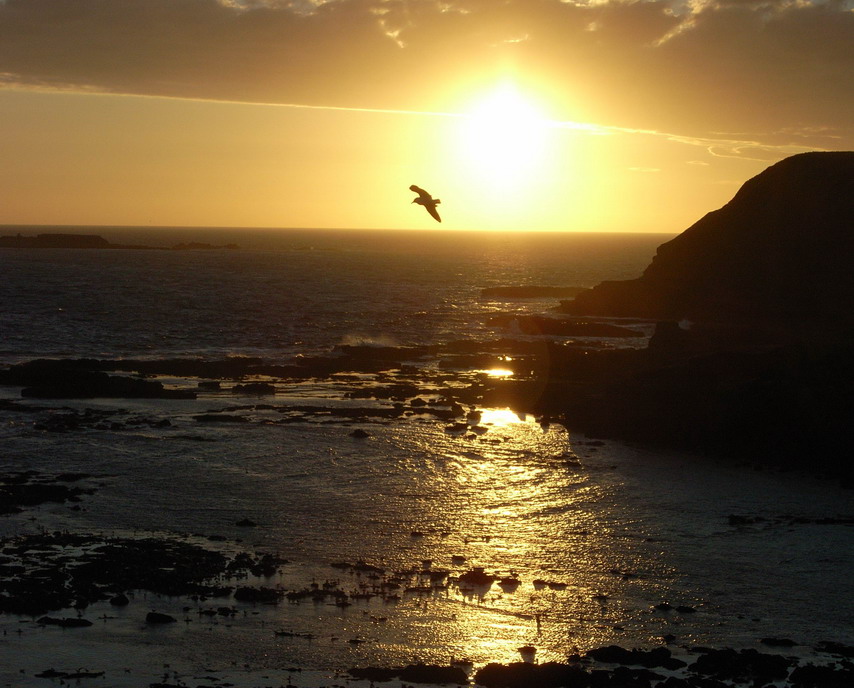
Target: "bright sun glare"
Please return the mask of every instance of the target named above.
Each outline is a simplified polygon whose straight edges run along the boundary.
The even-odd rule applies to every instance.
[[[536,176],[543,164],[547,126],[546,119],[533,103],[512,84],[505,84],[498,87],[472,107],[467,114],[461,134],[462,140],[459,149],[472,174],[481,180],[482,184],[496,191],[506,191],[516,187],[524,181]]]

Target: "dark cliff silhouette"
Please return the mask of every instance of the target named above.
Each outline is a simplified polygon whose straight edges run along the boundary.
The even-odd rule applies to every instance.
[[[676,238],[660,246],[655,257],[642,276],[635,280],[605,282],[563,304],[562,311],[578,315],[638,316],[657,319],[698,321],[759,326],[772,325],[777,336],[781,325],[793,331],[813,327],[851,330],[854,320],[854,282],[851,262],[854,257],[854,152],[805,153],[785,159],[746,182],[728,204],[708,214]]]
[[[538,405],[547,412],[560,411],[569,427],[592,434],[833,474],[854,481],[854,468],[849,448],[854,437],[850,396],[854,379],[854,152],[801,154],[785,159],[748,181],[726,206],[710,213],[679,236],[661,246],[652,262],[639,279],[604,283],[562,304],[561,311],[577,315],[634,316],[661,320],[647,349],[638,351],[591,352],[588,356],[554,353]],[[693,321],[689,330],[676,325],[682,319]]]

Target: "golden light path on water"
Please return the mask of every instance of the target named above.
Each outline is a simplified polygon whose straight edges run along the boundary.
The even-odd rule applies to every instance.
[[[591,480],[589,471],[581,470],[567,431],[559,425],[542,426],[530,416],[519,416],[509,409],[480,409],[463,433],[448,432],[434,424],[414,425],[371,438],[384,444],[383,451],[399,456],[398,467],[382,475],[383,490],[374,500],[371,526],[353,535],[361,547],[356,555],[381,564],[387,571],[421,569],[420,585],[429,584],[429,573],[447,571],[450,576],[428,594],[405,595],[372,627],[362,623],[366,615],[374,620],[379,612],[367,607],[346,617],[345,632],[372,639],[365,658],[383,657],[385,662],[425,661],[443,663],[464,658],[476,663],[520,661],[520,648],[535,647],[538,661],[564,660],[571,651],[619,641],[623,626],[640,623],[635,608],[649,611],[649,600],[660,600],[657,579],[664,569],[649,559],[642,535],[622,532],[633,527],[609,511],[607,481]],[[648,599],[630,601],[625,595],[625,578],[640,571],[646,580],[632,592]],[[467,582],[459,577],[473,571],[492,577],[484,582]],[[611,605],[611,598],[631,603],[627,610]]]

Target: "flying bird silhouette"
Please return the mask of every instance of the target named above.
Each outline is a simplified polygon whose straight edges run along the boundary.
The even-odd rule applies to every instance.
[[[441,219],[437,210],[436,211],[436,206],[441,203],[441,199],[435,199],[425,190],[413,184],[408,188],[419,195],[412,202],[423,206],[436,221],[441,222]]]

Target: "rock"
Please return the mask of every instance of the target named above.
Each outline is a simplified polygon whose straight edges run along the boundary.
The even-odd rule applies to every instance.
[[[483,568],[478,567],[466,572],[459,577],[460,582],[469,584],[477,587],[490,585],[497,579],[496,577],[485,573]]]
[[[275,395],[276,391],[274,385],[268,383],[254,382],[255,383],[237,384],[231,390],[233,394],[254,395],[259,395],[263,396],[270,395]]]
[[[284,591],[278,589],[263,587],[256,588],[250,587],[238,587],[234,593],[234,598],[239,601],[261,604],[277,604],[284,596]]]
[[[398,675],[401,681],[410,681],[414,683],[445,684],[449,684],[468,685],[468,677],[464,670],[458,667],[416,664],[403,668]]]
[[[752,681],[761,686],[774,681],[786,678],[792,665],[793,660],[777,655],[764,654],[752,649],[737,651],[728,648],[719,650],[707,649],[687,668],[691,671],[723,681],[745,682]]]
[[[146,616],[146,623],[155,625],[158,624],[166,624],[178,622],[176,618],[170,615],[157,612],[149,612]]]
[[[672,657],[669,649],[665,647],[660,647],[647,651],[637,649],[627,650],[615,645],[590,650],[586,656],[597,661],[616,664],[641,666],[647,668],[664,668],[673,670],[686,666],[685,662]]]
[[[256,527],[257,523],[247,518],[245,518],[236,522],[235,525],[239,527]]]
[[[767,638],[761,638],[760,642],[771,647],[793,647],[799,644],[794,641],[787,638],[765,637]]]
[[[358,439],[362,439],[370,437],[369,433],[362,429],[358,428],[349,433],[349,436]]]
[[[837,642],[831,641],[821,641],[816,645],[815,650],[821,652],[848,658],[854,658],[854,647]]]
[[[264,564],[279,560],[237,555],[232,562],[221,553],[178,540],[147,538],[104,538],[57,532],[0,540],[0,545],[8,566],[26,563],[27,576],[10,575],[11,569],[0,577],[0,612],[35,617],[74,606],[81,609],[95,602],[110,599],[118,590],[143,590],[170,597],[197,595],[216,597],[232,594],[231,588],[213,585],[209,582],[226,573],[237,576],[244,572],[262,575],[270,568]],[[65,558],[70,549],[86,553],[75,558],[73,567],[68,565]]]
[[[606,323],[600,323],[576,319],[563,319],[532,315],[526,316],[512,314],[497,316],[489,319],[486,324],[517,330],[523,334],[530,335],[544,335],[574,337],[622,338],[643,337],[643,333],[632,329]]]
[[[88,627],[93,625],[92,622],[87,620],[87,619],[74,617],[68,618],[56,618],[44,616],[37,620],[37,623],[44,625],[53,625],[65,628],[73,628]]]
[[[505,665],[494,663],[488,664],[477,671],[474,678],[476,684],[488,688],[514,688],[518,687],[555,688],[559,687],[576,688],[585,688],[591,685],[592,675],[576,664],[566,664],[554,662],[549,662],[539,665],[526,662],[517,662]],[[608,686],[608,682],[600,681],[594,685],[604,688]]]
[[[791,685],[801,688],[848,688],[854,684],[854,670],[850,667],[838,668],[831,666],[817,666],[810,664],[794,668],[790,676]]]
[[[195,393],[190,391],[165,389],[160,382],[129,377],[111,376],[97,368],[98,361],[82,360],[60,360],[39,359],[16,365],[0,373],[0,384],[23,386],[22,397],[49,399],[71,398],[75,399],[98,398],[154,398],[195,399]]]
[[[207,414],[200,414],[193,416],[194,420],[203,423],[245,423],[249,422],[247,418],[243,416],[233,414],[221,413],[209,413]]]
[[[127,606],[130,601],[128,597],[124,594],[120,594],[113,597],[109,600],[110,604],[114,606]]]
[[[455,666],[447,666],[416,664],[400,668],[382,668],[376,667],[352,668],[347,671],[354,679],[381,682],[385,682],[396,678],[414,683],[447,684],[468,685],[468,677],[464,670]]]

